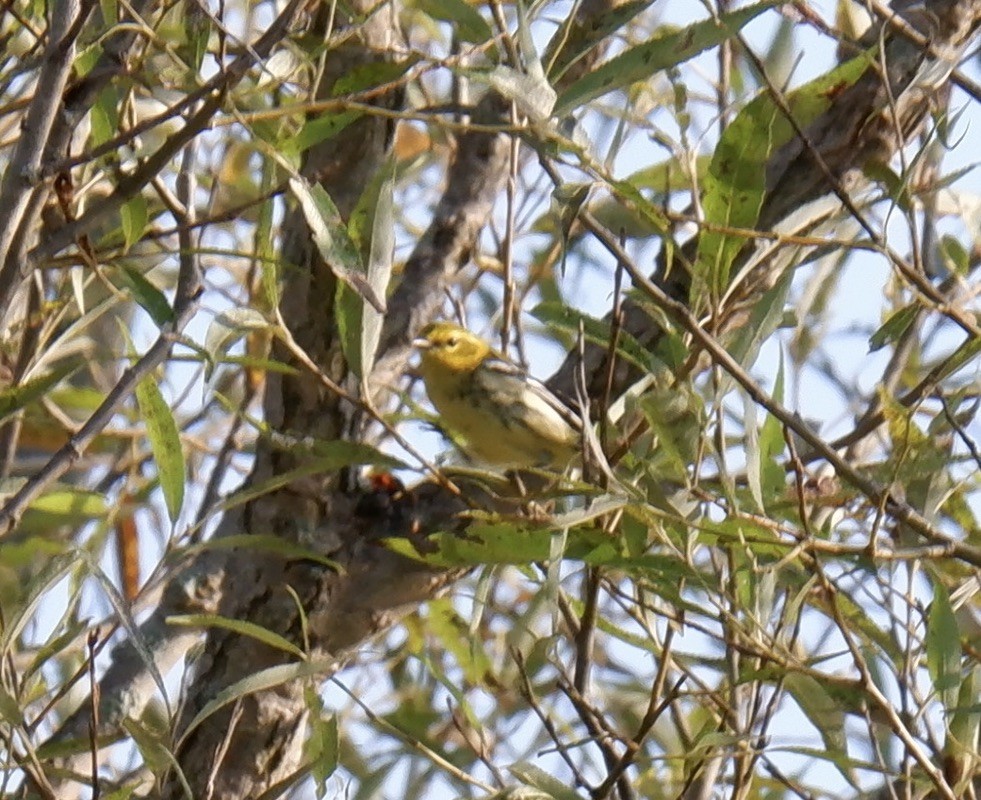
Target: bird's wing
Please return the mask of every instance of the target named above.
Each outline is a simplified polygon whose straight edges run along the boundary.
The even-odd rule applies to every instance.
[[[528,427],[534,428],[535,411],[539,414],[554,415],[571,428],[574,434],[578,437],[582,427],[581,419],[574,410],[564,403],[542,383],[529,375],[518,366],[504,359],[492,358],[484,360],[483,366],[487,369],[483,376],[492,374],[498,379],[514,381],[506,392],[498,381],[482,379],[481,370],[477,371],[475,377],[479,384],[480,390],[490,396],[495,405],[513,405],[516,413],[524,412],[522,420]],[[511,400],[516,390],[522,392],[524,403],[515,405]]]

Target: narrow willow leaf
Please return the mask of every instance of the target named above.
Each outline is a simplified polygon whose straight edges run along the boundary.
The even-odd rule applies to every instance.
[[[906,332],[916,319],[920,307],[915,302],[904,306],[891,314],[886,320],[871,336],[869,340],[869,352],[876,352],[889,344],[897,342],[902,335]]]
[[[384,181],[379,192],[373,220],[370,252],[368,261],[367,280],[374,292],[381,297],[385,297],[393,269],[395,246],[394,177],[394,164],[384,168],[391,174],[391,178]],[[362,309],[360,368],[362,377],[370,374],[383,328],[384,315],[365,299]]]
[[[555,113],[561,116],[590,101],[612,91],[624,88],[636,82],[649,79],[657,72],[677,65],[730,38],[747,23],[768,9],[780,4],[781,0],[767,0],[760,3],[711,19],[700,21],[684,28],[662,29],[656,36],[641,44],[633,47],[601,65],[565,90],[557,101]]]
[[[135,301],[146,311],[157,326],[161,327],[165,324],[172,321],[174,317],[173,309],[163,292],[154,285],[140,272],[132,266],[123,264],[116,274],[129,291]]]
[[[602,14],[589,17],[589,25],[579,24],[575,15],[570,16],[566,21],[568,35],[553,37],[553,44],[558,44],[559,50],[546,52],[544,59],[548,68],[550,78],[554,81],[558,80],[567,69],[589,53],[596,45],[618,30],[652,5],[652,0],[627,0],[621,3],[604,7]]]
[[[211,30],[210,21],[200,6],[193,4],[186,9],[183,18],[183,22],[185,39],[184,46],[180,48],[180,52],[187,62],[191,72],[195,77],[200,70],[207,54]]]
[[[475,685],[483,684],[487,676],[493,674],[494,665],[483,646],[481,638],[468,635],[468,621],[463,619],[447,598],[441,598],[430,603],[427,618],[427,628],[453,656],[464,673],[467,681]],[[466,697],[463,696],[461,705],[466,705]],[[452,687],[452,681],[447,681],[447,688]]]
[[[214,317],[207,330],[204,343],[204,350],[209,362],[206,371],[206,378],[211,379],[215,366],[235,343],[249,332],[265,330],[273,327],[261,312],[253,308],[240,307],[226,310]]]
[[[64,487],[46,492],[31,502],[30,506],[31,512],[38,512],[55,518],[53,523],[76,521],[104,517],[108,512],[105,496],[99,492],[87,491],[74,487]]]
[[[755,301],[748,323],[733,333],[733,339],[728,349],[730,353],[744,369],[749,369],[755,361],[762,345],[781,324],[784,317],[784,309],[792,284],[793,272],[788,270],[781,276],[773,287],[765,292]],[[729,391],[734,383],[733,379],[727,375],[722,377],[719,393],[723,394]]]
[[[297,680],[318,675],[329,671],[333,665],[328,662],[299,661],[289,664],[281,665],[265,669],[239,680],[217,693],[215,697],[204,706],[185,728],[175,750],[179,749],[200,724],[226,705],[233,703],[242,698]]]
[[[473,522],[463,534],[439,532],[428,536],[424,546],[417,548],[415,543],[405,539],[388,539],[385,544],[392,550],[402,555],[438,567],[468,566],[494,564],[524,564],[548,560],[555,555],[553,549],[554,529],[524,527],[515,523],[490,520]],[[595,528],[570,529],[561,553],[562,557],[577,560],[589,559],[608,539]]]
[[[339,763],[339,734],[336,714],[323,714],[319,706],[316,713],[311,709],[308,737],[304,745],[311,765],[311,774],[320,792],[319,796],[327,796],[326,781],[336,770]]]
[[[427,537],[427,545],[432,545],[432,549],[426,546],[421,553],[412,542],[406,539],[390,539],[386,543],[389,548],[398,553],[437,567],[468,566],[483,564],[524,564],[546,560],[549,555],[551,531],[539,529],[533,531],[510,523],[489,524],[481,523],[470,526],[464,536],[450,533],[436,533]]]
[[[171,522],[176,523],[183,505],[185,477],[185,464],[179,432],[169,406],[165,400],[154,377],[149,375],[137,385],[135,394],[142,418],[146,426],[148,437],[157,467],[159,480]]]
[[[535,765],[527,762],[519,762],[509,767],[508,771],[516,778],[527,785],[545,793],[556,800],[582,800],[582,797],[567,784]]]
[[[273,239],[273,229],[276,201],[270,199],[260,206],[254,238],[254,252],[261,268],[261,292],[256,299],[256,303],[263,309],[271,309],[279,307],[279,259]],[[264,159],[261,183],[261,196],[272,196],[275,177],[275,163]]]
[[[69,268],[69,273],[74,297],[80,314],[85,315],[85,300],[84,287],[85,270],[80,264]]]
[[[166,620],[167,624],[186,627],[209,628],[219,628],[250,637],[275,649],[281,650],[302,659],[306,657],[303,651],[292,642],[274,631],[249,621],[213,615],[202,614],[170,615]]]
[[[546,301],[535,306],[529,313],[538,320],[572,337],[577,336],[581,324],[587,341],[602,346],[608,346],[611,333],[609,323],[590,316],[557,301]],[[621,330],[618,337],[617,354],[645,372],[650,371],[652,364],[652,355],[628,332]]]
[[[122,726],[133,740],[143,760],[145,766],[153,775],[161,775],[174,764],[175,758],[168,748],[169,736],[163,736],[147,727],[137,720],[132,718],[123,719]]]
[[[481,43],[487,41],[493,36],[489,25],[479,13],[468,3],[463,0],[412,0],[412,5],[434,19],[452,24],[459,38],[463,41],[475,43]]]
[[[746,394],[742,394],[744,409],[743,423],[744,431],[743,443],[746,455],[746,461],[747,479],[751,495],[759,511],[764,514],[766,510],[762,494],[761,477],[762,463],[756,414],[757,408],[753,399]]]
[[[148,213],[146,200],[141,195],[137,194],[124,203],[120,210],[122,229],[124,237],[124,250],[128,251],[133,244],[140,240],[148,222]]]
[[[95,578],[129,637],[129,641],[136,651],[161,694],[167,709],[168,716],[172,714],[164,681],[156,663],[151,644],[143,634],[133,615],[131,604],[120,594],[115,585],[87,552],[82,555],[89,573]]]
[[[21,725],[24,721],[24,717],[20,705],[14,697],[10,694],[4,688],[0,687],[0,719],[8,725],[15,726]]]
[[[783,496],[786,483],[785,473],[778,458],[785,448],[782,423],[772,414],[767,413],[759,435],[760,461],[760,485],[765,506],[769,506],[774,500],[778,500]],[[780,349],[778,368],[771,397],[777,403],[782,404],[784,400],[784,353]]]
[[[118,127],[118,105],[119,99],[115,86],[109,86],[101,92],[92,108],[90,116],[91,124],[91,140],[93,146],[101,145],[114,136]]]
[[[33,576],[18,607],[8,616],[0,630],[0,657],[9,658],[15,643],[25,627],[33,620],[38,607],[58,583],[71,573],[76,573],[81,565],[75,554],[71,553],[45,560],[38,573]]]
[[[972,776],[977,775],[981,766],[981,755],[977,748],[979,727],[981,720],[981,665],[975,665],[966,675],[961,685],[956,709],[949,715],[944,746],[944,763],[956,769],[950,770],[954,776],[960,776],[962,785],[954,785],[956,797],[968,796],[965,790]]]
[[[20,385],[7,387],[0,392],[0,421],[45,395],[54,386],[77,371],[81,365],[77,360],[73,359],[60,365],[49,373],[26,381]]]
[[[927,623],[926,645],[928,670],[935,689],[942,700],[945,708],[950,711],[955,707],[960,683],[961,646],[957,620],[951,607],[947,591],[940,580],[935,580],[933,601],[930,607]]]
[[[282,537],[271,534],[238,534],[210,539],[197,545],[188,546],[184,551],[189,555],[206,550],[253,550],[273,554],[287,560],[308,561],[319,563],[342,574],[344,573],[343,565],[310,548],[290,542]]]
[[[296,157],[311,147],[331,139],[364,115],[361,110],[349,110],[334,113],[322,114],[306,121],[297,134],[282,144],[284,155]]]
[[[719,141],[703,183],[702,206],[707,227],[699,238],[695,275],[698,280],[693,289],[697,294],[708,291],[720,297],[728,283],[731,266],[739,253],[750,241],[745,233],[729,232],[735,228],[751,231],[756,225],[765,195],[766,168],[770,154],[797,135],[794,128],[768,92],[762,92],[742,110],[726,129]],[[785,100],[798,125],[805,126],[827,110],[841,91],[854,83],[868,69],[872,55],[862,54],[789,94]]]
[[[847,741],[845,735],[845,714],[838,700],[830,695],[818,680],[808,675],[800,674],[791,674],[786,677],[784,686],[791,694],[801,709],[818,731],[828,751],[843,754],[847,754]]]
[[[371,90],[393,82],[402,77],[407,71],[421,60],[421,56],[417,54],[410,54],[398,60],[376,60],[358,64],[341,76],[334,84],[330,94],[335,97],[367,90]]]
[[[379,313],[384,314],[386,309],[384,298],[379,296],[366,281],[364,268],[357,250],[350,237],[339,212],[329,195],[320,185],[312,185],[301,178],[295,177],[289,180],[290,187],[299,202],[305,218],[310,227],[314,242],[325,262],[337,278],[363,299],[371,303]]]

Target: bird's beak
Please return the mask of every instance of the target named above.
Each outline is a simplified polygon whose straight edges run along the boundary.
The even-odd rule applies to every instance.
[[[432,343],[428,340],[424,338],[416,338],[412,340],[412,346],[417,349],[425,351],[432,347]]]

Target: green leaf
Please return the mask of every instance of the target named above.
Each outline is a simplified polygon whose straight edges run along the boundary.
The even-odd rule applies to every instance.
[[[311,697],[307,704],[313,706],[310,710],[309,732],[305,744],[306,753],[311,766],[311,774],[319,790],[318,796],[327,796],[326,781],[336,770],[339,762],[339,735],[336,714],[324,714],[318,697]],[[315,696],[316,692],[309,692]]]
[[[935,689],[941,698],[946,709],[951,710],[956,706],[960,677],[961,646],[957,621],[950,603],[947,591],[940,580],[935,580],[933,601],[930,607],[927,622],[926,645],[928,670]]]
[[[260,205],[254,238],[254,252],[261,269],[261,290],[256,299],[256,305],[268,310],[278,307],[280,294],[279,287],[279,259],[277,250],[273,240],[273,229],[276,204],[275,200],[270,199]],[[275,175],[275,163],[271,160],[264,160],[262,174],[260,195],[269,197],[273,194]]]
[[[33,651],[30,665],[20,673],[20,681],[25,681],[58,660],[70,658],[77,652],[75,649],[89,628],[90,620],[86,618],[79,619],[77,607],[81,599],[81,593],[77,592],[64,605],[65,613],[60,624],[53,629],[58,634]],[[44,542],[37,542],[40,546],[39,552],[44,553]]]
[[[367,275],[368,284],[378,296],[385,297],[393,269],[395,246],[394,175],[394,162],[390,161],[382,170],[390,179],[383,181],[378,197],[373,220]],[[362,320],[360,336],[360,375],[365,378],[371,371],[384,324],[384,316],[366,299],[362,305]]]
[[[555,114],[560,117],[580,106],[609,92],[624,88],[636,82],[648,80],[657,72],[677,65],[730,38],[747,23],[768,9],[780,4],[782,0],[765,0],[765,1],[721,16],[717,19],[703,20],[681,29],[664,28],[648,41],[630,48],[596,68],[565,90],[556,103]]]
[[[24,721],[23,713],[17,700],[4,688],[0,686],[0,718],[7,724],[11,726],[20,726]]]
[[[180,48],[180,53],[187,63],[193,76],[197,76],[208,52],[208,48],[212,26],[207,16],[198,4],[193,4],[185,10],[183,20],[185,40],[184,46]]]
[[[9,660],[14,651],[19,649],[17,644],[24,629],[31,623],[35,621],[38,608],[45,599],[50,599],[50,594],[59,583],[68,575],[76,582],[81,564],[74,552],[44,560],[24,588],[24,594],[19,604],[11,608],[5,607],[5,623],[0,629],[0,659]]]
[[[782,498],[786,484],[786,475],[778,459],[785,447],[782,422],[768,412],[759,433],[759,485],[765,509],[775,500]],[[783,404],[784,376],[784,357],[781,349],[777,375],[774,384],[772,399],[778,403]]]
[[[301,560],[314,562],[343,573],[343,566],[310,548],[290,542],[282,537],[271,534],[237,534],[208,540],[197,545],[187,547],[184,551],[189,555],[206,550],[215,550],[250,549],[259,552],[271,553],[287,560]]]
[[[100,9],[104,25],[107,30],[118,22],[118,8],[116,0],[100,0]]]
[[[947,269],[962,278],[967,278],[971,270],[971,255],[961,241],[948,234],[941,237],[938,249],[940,254]]]
[[[417,54],[409,54],[408,56],[396,61],[383,60],[366,62],[356,66],[337,79],[331,90],[331,96],[337,97],[379,87],[397,80],[403,76],[407,71],[421,60],[421,56]]]
[[[963,777],[965,785],[954,785],[955,795],[959,797],[967,796],[965,789],[973,776],[978,774],[981,763],[981,754],[977,750],[978,729],[981,724],[981,706],[978,702],[981,689],[981,665],[976,665],[968,671],[961,685],[957,706],[949,716],[944,747],[944,763],[957,768],[950,771]]]
[[[412,0],[411,5],[425,13],[434,19],[453,24],[459,39],[469,42],[480,43],[490,40],[493,36],[489,25],[479,13],[468,3],[463,0]]]
[[[845,620],[853,634],[859,635],[869,642],[875,644],[882,652],[886,658],[897,664],[902,657],[899,648],[891,635],[875,620],[870,617],[868,611],[859,604],[854,598],[847,594],[841,593],[836,596],[834,601],[838,606],[837,611]],[[826,598],[817,597],[812,599],[814,605],[819,608],[826,609]],[[826,613],[830,616],[836,612],[827,609]]]
[[[790,693],[801,709],[818,731],[828,751],[847,755],[847,740],[845,734],[845,715],[837,699],[831,696],[819,681],[808,675],[791,672],[785,676],[784,686]]]
[[[107,792],[103,791],[100,796],[101,800],[129,800],[136,795],[137,791],[142,791],[141,787],[138,781],[123,785],[113,790]]]
[[[228,686],[217,693],[190,722],[184,730],[179,741],[174,749],[177,751],[202,722],[227,705],[254,694],[265,691],[290,682],[330,672],[335,665],[330,662],[312,661],[299,661],[293,663],[271,667],[252,674]]]
[[[624,180],[638,188],[646,188],[661,196],[667,196],[673,191],[686,190],[690,185],[689,173],[691,167],[687,164],[682,164],[679,158],[671,157],[661,161],[638,169]],[[704,155],[696,157],[694,161],[695,176],[700,186],[711,163],[711,157]]]
[[[167,624],[186,627],[211,628],[219,628],[250,637],[275,649],[281,650],[302,659],[305,658],[305,653],[292,642],[274,631],[254,623],[244,620],[205,614],[170,615],[166,620]]]
[[[547,301],[539,304],[529,311],[531,315],[542,322],[573,337],[578,335],[580,322],[587,341],[602,346],[607,346],[610,338],[610,326],[608,322],[597,319],[559,302]],[[618,356],[626,360],[645,372],[651,370],[652,356],[632,335],[625,331],[620,331],[617,349]]]
[[[290,178],[290,187],[298,200],[312,233],[314,241],[323,259],[338,280],[334,301],[334,308],[343,351],[350,367],[357,374],[361,375],[361,358],[362,304],[366,303],[383,316],[386,310],[385,299],[370,283],[360,254],[331,198],[320,185],[311,185],[301,177]]]
[[[871,336],[869,340],[869,352],[876,352],[887,345],[898,341],[914,322],[921,307],[915,303],[910,303],[892,313],[886,320]]]
[[[703,183],[702,207],[707,227],[699,237],[693,289],[694,298],[707,291],[714,297],[721,297],[729,283],[731,266],[739,253],[751,240],[745,233],[728,233],[731,228],[750,230],[755,228],[764,199],[767,161],[774,151],[796,136],[796,131],[769,93],[764,91],[746,106],[726,129],[719,141]],[[785,99],[790,112],[800,126],[805,127],[829,108],[842,89],[853,84],[869,68],[871,54],[863,54],[789,94]]]
[[[209,361],[205,377],[210,379],[216,366],[235,343],[249,332],[265,330],[273,327],[262,313],[251,307],[238,307],[226,310],[214,317],[207,330],[204,345],[204,351]]]
[[[361,335],[364,304],[356,292],[351,291],[346,284],[338,284],[334,300],[334,312],[337,323],[339,337],[341,348],[351,372],[360,378],[363,374],[361,359]]]
[[[393,268],[395,219],[394,202],[395,160],[390,156],[377,171],[360,196],[347,227],[352,241],[367,262],[366,281],[378,297],[385,297]],[[363,376],[371,371],[384,319],[373,305],[340,288],[335,299],[341,343],[348,363],[355,375]]]
[[[67,522],[106,517],[108,511],[105,496],[101,493],[68,487],[48,491],[31,502],[30,507],[31,511],[51,516],[53,524],[63,524]]]
[[[666,246],[673,243],[671,239],[672,225],[659,207],[648,199],[636,186],[626,180],[613,180],[608,183],[606,187],[628,211],[636,217],[644,236],[662,235]]]
[[[161,775],[174,764],[175,758],[168,748],[170,736],[166,733],[161,733],[145,726],[139,719],[127,718],[122,721],[123,727],[132,739],[144,761],[145,766],[155,775]]]
[[[761,346],[782,323],[784,316],[784,308],[793,282],[793,272],[788,270],[780,277],[772,288],[767,291],[755,301],[748,322],[734,333],[733,339],[728,349],[730,353],[744,369],[748,369],[756,359]],[[729,391],[734,382],[730,376],[724,375],[718,391],[722,395]]]
[[[154,458],[157,465],[158,475],[171,523],[177,522],[183,503],[185,480],[185,465],[179,432],[169,406],[163,397],[155,378],[151,375],[141,381],[136,388],[136,398],[147,432]]]
[[[284,141],[281,146],[285,155],[294,157],[298,156],[309,148],[333,138],[355,121],[363,116],[363,112],[359,110],[349,110],[337,112],[326,113],[306,121],[302,127],[296,135]]]
[[[320,254],[337,278],[373,304],[379,312],[384,313],[385,307],[383,299],[376,296],[364,279],[365,270],[359,253],[352,240],[336,206],[326,190],[318,184],[312,185],[301,178],[295,177],[290,179],[289,185],[299,202]]]
[[[67,377],[75,373],[81,366],[79,362],[73,359],[65,362],[47,374],[29,380],[17,386],[10,386],[0,391],[0,421],[17,411],[21,410],[34,401],[42,397],[54,386]]]
[[[118,96],[116,88],[110,84],[99,95],[90,112],[91,132],[91,146],[99,146],[113,137],[118,129]]]
[[[569,67],[578,62],[599,43],[628,23],[652,5],[652,0],[626,0],[626,2],[605,6],[602,14],[588,16],[588,25],[581,25],[576,15],[569,15],[566,21],[566,30],[553,37],[552,42],[558,44],[558,49],[555,53],[551,47],[543,59],[548,67],[549,77],[553,82],[559,80]]]
[[[86,306],[84,293],[85,283],[85,271],[82,266],[78,265],[69,268],[69,274],[75,301],[80,313],[84,316]]]
[[[464,534],[436,533],[428,536],[420,551],[412,541],[405,539],[390,539],[386,543],[389,548],[398,553],[437,567],[470,566],[481,564],[525,564],[548,559],[552,532],[542,529],[532,530],[509,523],[487,524],[479,523],[470,526]]]
[[[123,597],[109,578],[87,551],[81,551],[81,555],[91,576],[95,578],[122,626],[128,635],[130,644],[137,652],[146,670],[150,675],[161,694],[166,705],[168,717],[172,715],[164,682],[153,653],[160,645],[159,641],[150,642],[137,624],[133,614],[133,606]]]
[[[527,785],[544,792],[555,800],[582,800],[582,797],[565,783],[535,765],[525,762],[520,762],[508,767],[508,771],[518,779]]]
[[[481,644],[481,638],[470,636],[468,622],[462,618],[449,600],[443,598],[429,602],[429,612],[426,619],[428,631],[437,638],[443,648],[453,655],[458,665],[463,671],[467,681],[475,685],[483,685],[487,676],[493,673],[493,663]],[[447,681],[447,688],[451,688],[451,683]]]
[[[744,409],[743,417],[744,439],[743,444],[746,456],[747,480],[751,495],[758,511],[762,513],[767,512],[762,495],[761,480],[761,455],[759,441],[759,430],[756,419],[756,413],[757,407],[753,399],[746,394],[742,394]]]
[[[554,529],[526,527],[516,523],[489,519],[475,521],[462,533],[439,532],[426,537],[426,541],[417,547],[415,542],[405,539],[388,539],[385,544],[393,551],[436,567],[470,566],[492,564],[524,564],[547,560],[551,557]],[[581,560],[588,557],[606,542],[606,537],[594,528],[583,528],[570,531],[563,557]]]
[[[124,203],[120,210],[121,220],[124,237],[124,251],[128,251],[133,244],[141,239],[148,222],[148,213],[147,204],[142,195],[137,194]]]
[[[116,273],[121,282],[128,288],[133,298],[149,315],[155,324],[160,327],[172,321],[174,317],[173,309],[163,292],[148,280],[140,271],[129,265],[123,263]]]

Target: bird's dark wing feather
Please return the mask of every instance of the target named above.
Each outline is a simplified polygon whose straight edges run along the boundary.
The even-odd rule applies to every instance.
[[[574,410],[560,400],[542,383],[529,375],[517,365],[505,360],[493,358],[485,360],[483,366],[490,372],[501,378],[513,380],[553,410],[577,433],[582,430],[581,420]],[[496,406],[510,403],[514,393],[504,391],[491,380],[480,381],[480,369],[474,376],[479,383],[480,390],[490,396]]]

